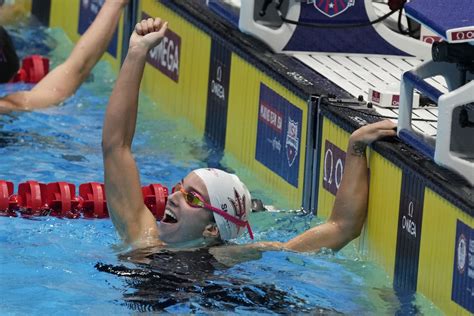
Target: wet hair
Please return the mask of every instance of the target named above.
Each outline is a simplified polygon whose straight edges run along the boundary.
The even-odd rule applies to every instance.
[[[9,81],[17,72],[20,66],[19,59],[16,53],[14,46],[10,37],[5,29],[0,25],[0,83],[5,83]]]

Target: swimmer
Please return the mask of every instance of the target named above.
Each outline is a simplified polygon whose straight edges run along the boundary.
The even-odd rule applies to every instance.
[[[106,50],[113,36],[119,21],[123,8],[128,4],[129,0],[106,0],[94,21],[80,39],[65,62],[58,66],[44,77],[44,78],[29,91],[20,91],[0,98],[0,112],[19,111],[29,111],[56,105],[70,97],[86,79],[94,67]],[[16,70],[18,70],[18,63],[16,60]],[[15,64],[15,58],[11,59]],[[7,82],[11,77],[3,81]]]
[[[174,191],[168,198],[164,218],[158,223],[143,201],[139,173],[131,149],[136,125],[139,89],[146,61],[149,50],[160,43],[169,24],[159,18],[149,18],[137,24],[129,42],[129,49],[107,107],[102,136],[102,145],[105,173],[105,187],[110,216],[116,229],[124,242],[134,248],[161,247],[176,248],[193,248],[218,246],[247,232],[252,239],[252,231],[249,221],[249,213],[251,209],[251,197],[249,191],[237,176],[217,169],[198,169],[191,172],[175,186]],[[281,249],[305,252],[317,251],[323,247],[338,250],[360,234],[367,214],[368,194],[368,175],[366,152],[366,146],[383,137],[395,136],[395,124],[389,121],[381,121],[359,128],[350,136],[345,165],[344,175],[328,222],[312,228],[287,242],[260,242],[238,247],[242,248]]]

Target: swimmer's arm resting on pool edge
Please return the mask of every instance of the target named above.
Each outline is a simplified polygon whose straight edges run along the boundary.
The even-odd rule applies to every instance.
[[[395,123],[388,120],[378,122],[364,126],[354,131],[350,137],[345,163],[344,172],[340,188],[337,193],[334,205],[330,216],[326,223],[316,226],[297,236],[289,241],[284,243],[274,242],[268,242],[256,243],[253,247],[265,249],[272,248],[281,248],[295,251],[308,252],[313,252],[325,248],[339,250],[352,240],[360,235],[367,214],[369,182],[367,160],[365,152],[367,145],[381,138],[386,137],[395,136]]]
[[[160,43],[167,28],[167,22],[162,22],[159,18],[151,19],[141,21],[135,26],[135,30],[131,36],[128,53],[121,69],[107,107],[104,123],[102,139],[102,149],[103,153],[105,186],[109,213],[113,223],[124,242],[137,247],[141,247],[158,243],[158,229],[155,218],[145,205],[143,201],[138,170],[131,149],[136,123],[140,82],[142,78],[146,60],[146,56],[149,50]]]

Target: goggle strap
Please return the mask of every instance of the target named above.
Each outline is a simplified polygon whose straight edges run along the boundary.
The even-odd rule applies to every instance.
[[[253,240],[254,238],[252,230],[250,226],[249,222],[247,222],[247,226],[246,224],[249,234],[250,238]]]
[[[242,227],[246,227],[252,240],[254,239],[252,230],[248,221],[244,221],[237,218],[225,212],[206,203],[205,204],[205,208],[207,208],[216,213],[224,217],[224,219],[228,220],[238,226]]]

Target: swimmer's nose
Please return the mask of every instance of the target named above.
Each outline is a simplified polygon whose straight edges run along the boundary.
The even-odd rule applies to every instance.
[[[175,192],[168,196],[167,203],[168,203],[176,208],[179,204],[177,200],[178,196],[178,194],[182,194],[181,193],[180,191],[175,191]]]

